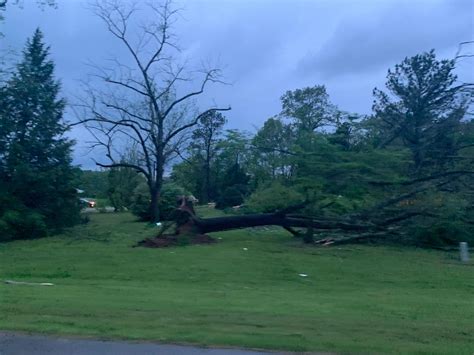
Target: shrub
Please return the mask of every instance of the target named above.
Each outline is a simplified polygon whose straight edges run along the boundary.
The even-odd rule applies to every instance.
[[[233,187],[227,187],[216,203],[216,208],[221,209],[223,209],[229,207],[240,205],[244,202],[244,195],[240,189],[236,186],[231,186]]]
[[[465,241],[471,244],[474,243],[474,230],[471,228],[466,228],[465,224],[455,221],[450,221],[442,220],[431,226],[417,228],[414,234],[416,244],[421,246],[436,247],[441,247],[445,246],[456,245],[461,241]]]
[[[6,241],[16,239],[30,239],[43,237],[47,235],[47,227],[44,216],[32,210],[25,209],[21,211],[17,210],[7,210],[0,218],[0,241]]]
[[[189,195],[189,194],[183,187],[179,186],[174,183],[166,183],[163,187],[159,206],[160,208],[160,220],[170,220],[171,217],[177,206],[177,200],[178,196]]]
[[[148,186],[144,183],[137,186],[133,192],[132,198],[131,211],[134,215],[136,215],[140,220],[145,221],[150,220],[150,209],[149,211],[150,203],[150,196]]]
[[[159,201],[160,220],[169,220],[173,211],[175,210],[177,202],[177,197],[181,195],[188,195],[185,189],[173,183],[167,183],[162,187],[160,202]],[[148,187],[145,183],[141,183],[133,192],[131,209],[132,213],[139,217],[141,220],[146,221],[150,220],[150,196]]]

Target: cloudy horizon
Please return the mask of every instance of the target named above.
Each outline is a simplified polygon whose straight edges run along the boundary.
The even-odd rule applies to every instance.
[[[364,114],[370,113],[372,102],[372,88],[383,87],[387,70],[407,57],[434,48],[440,58],[453,58],[460,42],[473,40],[473,2],[468,0],[366,1],[343,0],[337,1],[266,1],[223,1],[201,0],[177,2],[183,9],[175,27],[184,56],[197,63],[201,60],[216,62],[223,68],[225,79],[233,85],[213,86],[205,96],[223,106],[231,105],[233,111],[225,112],[229,122],[228,127],[254,131],[268,118],[280,111],[280,97],[288,90],[321,84],[326,86],[332,101],[342,110]],[[0,40],[2,50],[13,49],[18,54],[37,26],[43,31],[46,43],[51,46],[51,55],[56,65],[56,77],[62,81],[65,98],[71,98],[80,94],[79,83],[90,71],[87,62],[101,64],[112,55],[121,54],[120,44],[111,37],[101,22],[87,7],[87,0],[58,0],[57,8],[39,9],[32,0],[25,0],[23,8],[8,6],[0,31],[6,36]],[[86,154],[86,146],[81,129],[76,129],[71,134],[77,141],[73,162],[87,168],[93,168],[93,161]],[[458,74],[463,81],[474,81],[472,62],[464,61],[459,64]]]

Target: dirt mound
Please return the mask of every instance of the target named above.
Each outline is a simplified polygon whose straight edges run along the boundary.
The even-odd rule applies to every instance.
[[[216,243],[215,239],[207,235],[203,234],[199,234],[197,235],[188,236],[186,235],[162,235],[157,237],[151,238],[147,238],[137,243],[136,247],[137,246],[152,248],[163,248],[168,247],[189,245],[202,244],[209,244]]]

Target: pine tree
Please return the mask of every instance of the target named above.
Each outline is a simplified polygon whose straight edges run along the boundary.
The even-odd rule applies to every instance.
[[[8,187],[11,203],[0,211],[0,233],[7,231],[23,238],[45,235],[49,231],[56,230],[74,223],[78,220],[78,204],[73,184],[74,170],[71,165],[71,149],[73,142],[64,137],[66,126],[61,122],[65,107],[65,99],[58,98],[61,84],[54,79],[54,64],[49,58],[49,48],[44,45],[42,31],[36,30],[32,38],[28,40],[23,53],[23,57],[5,88],[3,97],[0,127],[5,127],[1,140],[0,164],[2,171],[2,184]]]
[[[434,173],[434,169],[446,169],[449,162],[453,162],[453,157],[457,154],[456,137],[460,129],[462,120],[466,117],[472,94],[471,84],[459,84],[455,73],[456,65],[456,60],[437,60],[434,50],[406,58],[392,70],[387,71],[387,93],[374,88],[375,99],[373,109],[386,138],[382,145],[386,145],[399,141],[412,152],[413,168],[413,174],[420,176],[427,173]]]

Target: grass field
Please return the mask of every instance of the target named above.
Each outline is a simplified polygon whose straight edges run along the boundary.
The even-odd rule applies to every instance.
[[[142,339],[172,343],[184,343],[287,350],[380,353],[435,353],[474,354],[474,264],[460,265],[455,253],[392,247],[351,246],[327,248],[304,247],[281,230],[247,230],[218,233],[219,243],[214,245],[161,249],[130,248],[136,241],[154,234],[155,229],[134,221],[130,214],[98,214],[91,216],[90,224],[77,227],[63,235],[37,240],[0,244],[0,278],[20,281],[51,282],[56,285],[48,287],[0,284],[0,329],[109,338]]]

